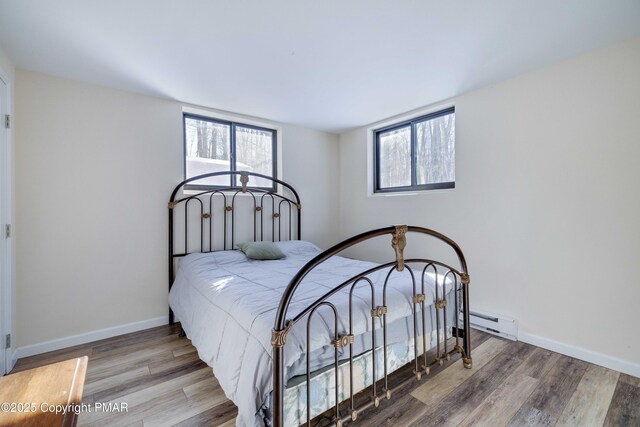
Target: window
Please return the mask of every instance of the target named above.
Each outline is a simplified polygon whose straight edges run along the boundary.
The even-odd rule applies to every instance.
[[[455,188],[455,112],[454,107],[434,113],[391,125],[374,131],[374,193]]]
[[[277,134],[276,130],[230,121],[220,120],[208,117],[184,113],[185,170],[185,179],[202,174],[224,171],[248,171],[258,173],[276,178],[276,148]],[[208,178],[187,188],[205,188],[213,186],[239,186],[239,179],[235,176],[221,176]],[[253,187],[274,188],[273,183],[267,179],[259,178],[251,178],[248,185]]]

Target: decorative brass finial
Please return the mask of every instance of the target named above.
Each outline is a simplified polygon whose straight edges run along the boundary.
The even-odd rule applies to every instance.
[[[371,310],[371,317],[374,318],[382,317],[385,314],[387,314],[388,310],[387,306],[377,306],[377,307]]]
[[[408,230],[407,225],[397,225],[393,234],[392,242],[391,244],[394,249],[396,254],[397,264],[397,270],[401,272],[404,268],[404,257],[403,252],[406,246],[406,239],[405,235]]]
[[[343,335],[334,341],[334,347],[339,348],[345,347],[349,345],[354,343],[354,335]]]
[[[470,276],[466,273],[462,273],[461,276],[461,283],[465,285],[468,285],[470,282]]]
[[[287,325],[284,329],[280,330],[272,330],[272,336],[271,343],[274,348],[278,348],[284,346],[286,343],[286,337],[292,325],[292,321],[287,321]]]
[[[211,215],[208,213],[203,213],[202,216],[203,219],[207,219],[210,218]]]
[[[169,202],[168,204],[168,208],[171,209],[173,209],[176,205],[176,203],[174,202]]]
[[[436,309],[442,309],[446,308],[447,304],[447,301],[443,299],[444,300],[437,301],[435,304]]]
[[[246,193],[247,191],[247,185],[249,181],[249,176],[248,172],[244,171],[241,171],[240,174],[240,181],[242,185],[242,193]]]

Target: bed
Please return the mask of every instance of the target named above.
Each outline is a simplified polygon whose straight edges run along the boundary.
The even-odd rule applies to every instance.
[[[211,366],[224,392],[238,407],[237,426],[293,426],[311,423],[314,418],[331,410],[332,422],[337,425],[356,420],[362,409],[379,406],[382,399],[393,398],[388,379],[390,374],[407,363],[412,363],[415,380],[421,381],[434,364],[441,364],[460,353],[466,368],[471,368],[468,310],[469,277],[463,253],[455,242],[435,231],[413,226],[389,226],[357,235],[324,251],[301,238],[301,201],[294,187],[282,181],[251,172],[217,172],[184,180],[174,189],[169,202],[169,286],[170,322],[178,320],[197,350],[201,359]],[[452,249],[461,265],[457,268],[426,258],[404,259],[404,249],[411,234],[439,240]],[[394,258],[387,263],[371,263],[342,256],[345,250],[384,236]],[[276,260],[252,260],[236,249],[237,243],[270,240],[286,257]],[[229,179],[229,187],[212,189],[196,185],[213,177]],[[357,393],[371,395],[366,403],[356,406]],[[433,348],[436,356],[429,361],[427,351]],[[250,182],[257,182],[264,187],[251,187]]]

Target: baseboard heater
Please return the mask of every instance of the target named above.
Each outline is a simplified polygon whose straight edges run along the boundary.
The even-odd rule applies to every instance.
[[[517,324],[515,319],[508,318],[503,316],[471,309],[470,312],[470,326],[475,329],[512,340],[517,340]],[[462,320],[462,313],[461,315],[461,322]]]

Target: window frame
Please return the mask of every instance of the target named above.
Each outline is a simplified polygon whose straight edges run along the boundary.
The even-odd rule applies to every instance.
[[[230,127],[230,171],[237,171],[236,166],[236,127],[248,128],[258,130],[268,131],[272,133],[272,179],[278,179],[277,158],[278,153],[277,149],[278,143],[278,129],[246,123],[239,121],[218,118],[196,113],[187,112],[183,111],[183,175],[185,180],[188,179],[187,174],[187,139],[186,122],[187,118],[196,120],[200,120],[222,125],[226,125]],[[236,175],[230,175],[230,179],[229,186],[219,185],[208,185],[188,184],[184,186],[184,190],[205,190],[227,188],[242,188],[238,184]],[[268,187],[248,186],[249,188],[273,191],[277,191],[277,183],[272,180],[272,186]]]
[[[455,189],[455,181],[439,183],[423,184],[417,184],[417,170],[416,165],[417,161],[416,148],[416,124],[423,122],[450,114],[455,114],[455,105],[435,112],[398,122],[379,128],[373,128],[373,194],[388,193],[394,193],[435,190],[450,189]],[[399,129],[409,127],[410,131],[411,178],[411,185],[407,186],[403,186],[380,188],[380,144],[379,142],[380,135],[387,132]]]

